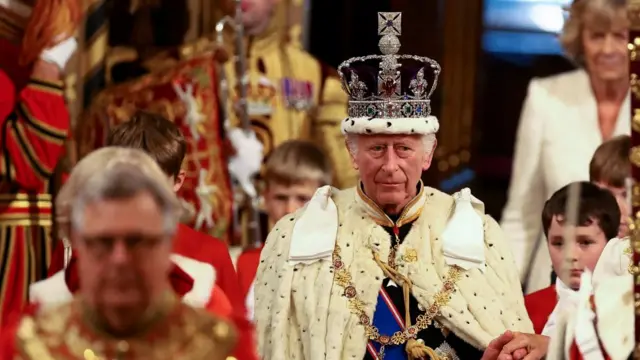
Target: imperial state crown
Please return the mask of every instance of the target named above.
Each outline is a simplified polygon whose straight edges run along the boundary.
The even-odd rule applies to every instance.
[[[342,125],[342,134],[434,134],[438,131],[439,125],[437,118],[430,115],[431,111],[430,98],[436,87],[441,68],[439,64],[431,58],[412,55],[398,55],[400,47],[401,23],[401,12],[379,12],[378,19],[379,48],[382,54],[350,58],[339,65],[338,70],[344,91],[349,95],[348,114]]]

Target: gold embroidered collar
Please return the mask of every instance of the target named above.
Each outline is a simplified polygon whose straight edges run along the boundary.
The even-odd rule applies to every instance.
[[[427,196],[425,190],[423,182],[421,180],[418,185],[419,187],[417,195],[406,205],[397,221],[395,222],[370,198],[364,193],[362,183],[359,183],[357,190],[356,202],[366,213],[369,216],[379,225],[387,227],[400,227],[417,219],[420,215],[425,204]]]
[[[171,291],[165,291],[160,297],[157,302],[151,305],[142,316],[138,324],[127,336],[131,336],[143,334],[150,330],[159,322],[167,317],[175,308],[180,303],[176,295]],[[104,321],[96,311],[88,306],[84,301],[81,296],[77,297],[82,313],[82,318],[85,324],[98,333],[109,336],[118,337],[113,335]]]

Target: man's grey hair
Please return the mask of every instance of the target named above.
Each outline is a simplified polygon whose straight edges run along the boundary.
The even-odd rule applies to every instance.
[[[146,192],[152,196],[163,215],[164,221],[163,227],[166,234],[170,236],[174,234],[178,224],[180,208],[179,202],[167,177],[154,160],[141,150],[136,149],[113,147],[106,147],[93,152],[78,163],[71,173],[70,177],[61,190],[56,200],[56,219],[60,226],[60,238],[68,237],[70,229],[78,230],[82,229],[86,207],[99,201],[127,199]]]
[[[358,137],[367,135],[355,134],[348,134],[346,137],[346,144],[349,151],[354,157],[357,153],[358,149]],[[435,134],[428,134],[422,136],[423,146],[425,153],[430,153],[433,149],[434,144],[436,140]]]

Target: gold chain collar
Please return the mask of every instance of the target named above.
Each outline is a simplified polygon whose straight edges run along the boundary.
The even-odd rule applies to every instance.
[[[366,314],[364,302],[358,296],[358,292],[352,280],[352,276],[346,268],[340,254],[341,248],[336,244],[333,254],[333,264],[336,271],[335,282],[338,286],[342,287],[344,291],[343,295],[348,298],[349,306],[352,313],[357,316],[359,324],[365,327],[365,333],[368,339],[379,343],[383,346],[392,345],[401,345],[406,343],[410,340],[416,338],[418,333],[431,325],[436,316],[440,315],[440,309],[449,302],[450,295],[456,291],[455,285],[462,275],[462,269],[456,266],[451,267],[440,291],[434,295],[432,304],[425,312],[417,317],[415,324],[407,326],[402,331],[398,331],[390,336],[380,334],[379,329],[372,324],[372,319]],[[402,276],[405,280],[402,285],[404,286],[411,286],[406,277]],[[374,253],[374,259],[380,266],[380,261],[376,253]],[[405,304],[405,308],[409,308],[408,304]]]

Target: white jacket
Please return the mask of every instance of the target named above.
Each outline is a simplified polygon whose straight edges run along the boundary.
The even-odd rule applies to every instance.
[[[541,215],[545,202],[554,192],[572,181],[589,181],[589,164],[593,154],[602,141],[598,123],[597,106],[586,71],[581,69],[542,79],[535,79],[530,82],[527,96],[524,103],[517,135],[512,174],[507,203],[502,215],[501,226],[506,234],[523,282],[532,255],[536,257],[528,279],[527,294],[550,285],[551,266],[545,239],[542,234]],[[628,96],[620,110],[613,135],[629,134],[630,130],[630,106]],[[539,245],[535,248],[539,239]]]

